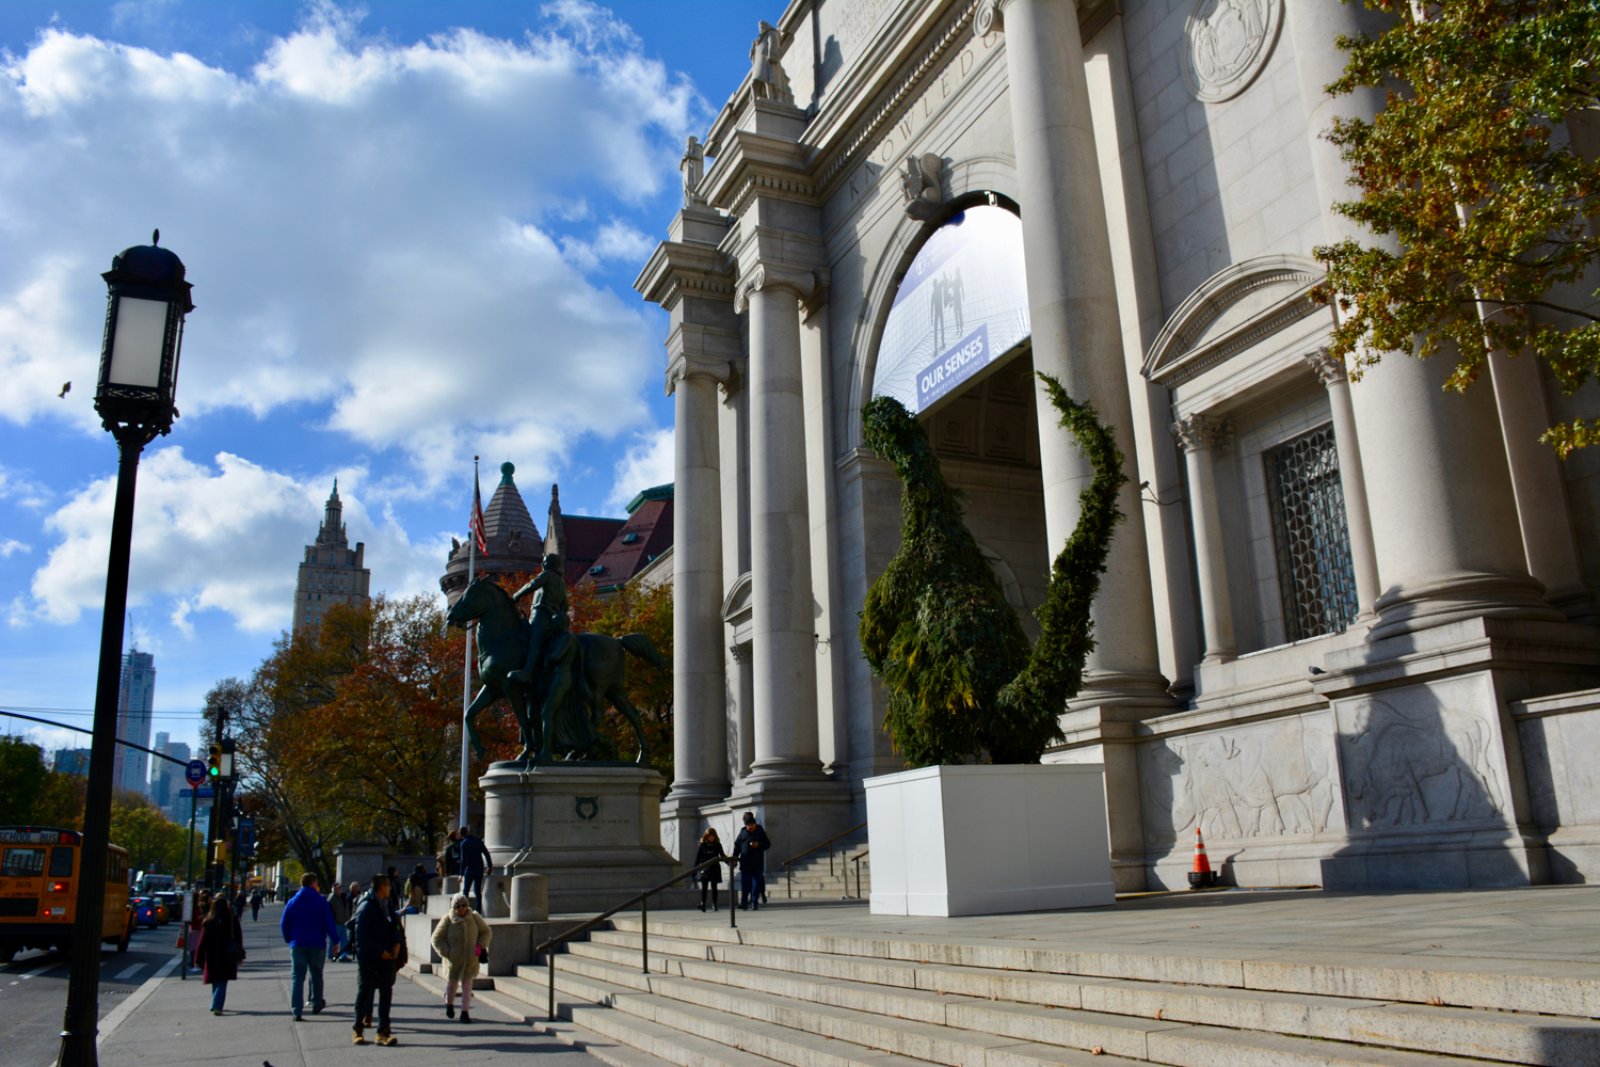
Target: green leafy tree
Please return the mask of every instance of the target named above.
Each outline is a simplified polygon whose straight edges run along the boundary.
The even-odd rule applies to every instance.
[[[894,465],[904,484],[902,541],[899,551],[867,594],[859,630],[863,652],[888,692],[885,725],[895,749],[913,766],[959,762],[985,754],[995,763],[1036,763],[1048,745],[1062,736],[1058,717],[1079,687],[1087,656],[1093,647],[1091,609],[1120,512],[1115,497],[1127,478],[1113,436],[1088,405],[1073,401],[1049,375],[1040,374],[1062,422],[1090,458],[1096,474],[1080,495],[1080,523],[1054,561],[1046,600],[1037,613],[1042,634],[1031,650],[1018,619],[964,521],[961,499],[945,480],[922,425],[894,398],[877,397],[864,408],[865,443]]]
[[[1395,17],[1391,28],[1375,38],[1340,39],[1350,56],[1345,74],[1328,89],[1337,96],[1365,87],[1387,88],[1386,104],[1373,120],[1340,119],[1328,134],[1350,165],[1358,198],[1335,208],[1385,240],[1369,244],[1351,238],[1314,251],[1329,269],[1318,298],[1337,304],[1341,315],[1331,345],[1357,375],[1385,353],[1454,354],[1457,363],[1446,387],[1463,391],[1480,375],[1492,350],[1541,359],[1565,394],[1572,394],[1600,372],[1600,311],[1593,273],[1600,247],[1594,220],[1600,213],[1600,164],[1573,147],[1571,128],[1593,122],[1600,99],[1600,0],[1365,0]],[[1577,418],[1551,426],[1542,438],[1562,455],[1600,440],[1600,420]]]
[[[15,736],[0,736],[0,824],[21,824],[33,822],[35,809],[51,773],[44,761],[43,751],[40,747]]]

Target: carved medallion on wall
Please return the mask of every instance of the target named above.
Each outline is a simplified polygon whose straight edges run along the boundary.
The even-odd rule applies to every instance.
[[[1201,102],[1214,103],[1228,100],[1244,91],[1266,64],[1278,36],[1282,20],[1282,0],[1197,0],[1185,26],[1185,46],[1182,50],[1184,76],[1190,90]]]

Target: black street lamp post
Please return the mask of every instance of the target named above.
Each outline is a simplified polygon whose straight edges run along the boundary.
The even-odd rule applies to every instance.
[[[157,436],[168,433],[177,414],[174,399],[184,319],[193,306],[183,263],[173,252],[157,247],[159,230],[149,246],[131,246],[113,260],[112,269],[104,274],[109,294],[95,405],[105,429],[113,435],[119,447],[119,468],[112,523],[81,856],[67,1000],[57,1067],[95,1067],[97,1062],[98,985],[105,894],[115,738],[137,468],[142,448]]]

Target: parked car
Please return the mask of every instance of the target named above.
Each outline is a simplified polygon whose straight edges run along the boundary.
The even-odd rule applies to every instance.
[[[137,925],[156,929],[161,923],[160,912],[165,910],[154,899],[147,897],[135,897],[130,900],[130,905],[133,909]]]

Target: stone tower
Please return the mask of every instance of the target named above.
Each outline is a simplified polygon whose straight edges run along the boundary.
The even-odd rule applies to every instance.
[[[342,505],[335,480],[332,491],[325,505],[325,515],[314,543],[306,546],[304,559],[299,568],[295,598],[293,629],[297,633],[303,629],[319,627],[327,610],[335,604],[365,604],[369,602],[370,570],[363,566],[364,543],[359,542],[351,550],[342,518]]]
[[[537,573],[541,566],[544,542],[514,481],[515,465],[508,461],[501,465],[501,478],[484,510],[484,530],[487,552],[476,556],[475,573],[479,576],[489,573]],[[440,579],[440,587],[452,607],[467,585],[469,546],[467,542],[454,541],[445,572]]]

